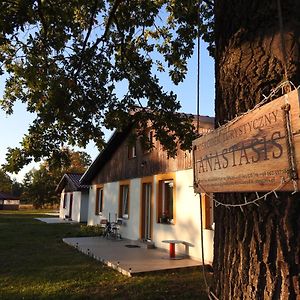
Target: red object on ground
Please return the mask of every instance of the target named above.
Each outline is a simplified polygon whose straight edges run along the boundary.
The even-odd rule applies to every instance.
[[[175,243],[170,243],[169,250],[170,254],[170,258],[175,258]]]

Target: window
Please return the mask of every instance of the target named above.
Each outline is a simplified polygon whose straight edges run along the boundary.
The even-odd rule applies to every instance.
[[[154,135],[153,130],[150,130],[148,134],[148,138],[151,145],[153,143],[153,139]]]
[[[148,130],[147,133],[147,145],[143,146],[144,150],[144,154],[150,153],[152,148],[150,147],[152,147],[154,143],[153,139],[154,141],[154,131],[152,130]]]
[[[158,223],[173,224],[174,222],[174,181],[171,177],[170,179],[162,180],[159,181],[159,189],[158,208]]]
[[[119,205],[119,217],[121,218],[128,219],[129,217],[129,185],[127,184],[123,184],[125,185],[120,185]]]
[[[66,208],[67,194],[68,193],[64,193],[63,204],[63,208]]]
[[[95,214],[100,216],[103,211],[103,187],[98,187],[96,190],[96,199]]]
[[[135,143],[132,145],[128,145],[128,158],[131,159],[136,157],[136,145]]]

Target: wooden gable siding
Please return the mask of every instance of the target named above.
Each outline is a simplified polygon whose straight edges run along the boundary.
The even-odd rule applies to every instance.
[[[128,158],[128,139],[124,139],[126,140],[116,149],[114,153],[101,169],[99,173],[93,178],[92,184],[100,184],[127,179],[139,178],[159,174],[178,171],[178,170],[191,169],[192,167],[192,152],[179,150],[175,159],[167,157],[167,152],[163,151],[162,147],[158,141],[154,140],[155,147],[149,152],[145,154],[139,141],[136,142],[136,157],[132,158]],[[202,123],[201,127],[204,133],[212,128],[212,123]]]

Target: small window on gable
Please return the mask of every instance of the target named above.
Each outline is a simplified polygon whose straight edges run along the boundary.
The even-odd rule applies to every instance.
[[[151,129],[147,131],[147,142],[149,147],[145,147],[147,146],[143,147],[145,148],[144,151],[145,154],[151,152],[152,147],[154,143],[154,134],[153,129],[152,131]]]
[[[63,208],[66,208],[67,197],[67,193],[64,193],[63,204]]]
[[[125,185],[120,185],[119,205],[119,217],[121,218],[128,219],[129,217],[129,185],[127,184],[123,184]]]
[[[131,145],[128,145],[128,158],[131,159],[136,157],[136,145],[135,143]]]
[[[103,187],[98,187],[96,190],[96,199],[95,214],[100,216],[103,211]]]
[[[167,180],[163,180],[159,181],[159,189],[158,208],[158,223],[171,224],[175,223],[174,222],[174,183],[173,179],[169,179]]]

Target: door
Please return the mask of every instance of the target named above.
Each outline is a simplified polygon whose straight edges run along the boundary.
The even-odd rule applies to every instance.
[[[151,240],[152,238],[152,183],[143,183],[142,188],[142,211],[141,209],[142,214],[141,219],[142,223],[141,234],[141,239],[144,240]]]
[[[72,214],[73,200],[73,195],[71,192],[70,196],[69,207],[69,219],[72,219]]]

